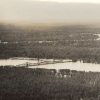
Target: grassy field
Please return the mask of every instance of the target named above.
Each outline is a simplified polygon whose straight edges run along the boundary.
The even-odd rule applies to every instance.
[[[18,68],[12,67],[14,68],[12,68],[8,66],[4,67],[1,66],[0,69],[0,100],[82,100],[80,99],[87,100],[98,100],[100,93],[100,73],[86,72],[84,72],[72,71],[71,77],[69,77],[69,74],[70,70],[66,70],[60,71],[60,73],[65,74],[66,71],[66,73],[67,77],[63,77],[57,76],[57,72],[55,70],[39,69]]]

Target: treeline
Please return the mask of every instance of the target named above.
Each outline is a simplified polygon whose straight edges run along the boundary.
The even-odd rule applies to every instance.
[[[24,57],[39,58],[55,59],[72,59],[74,61],[80,60],[81,61],[91,63],[100,63],[100,48],[98,47],[91,48],[89,47],[80,47],[76,48],[78,47],[69,46],[59,45],[61,44],[55,45],[51,44],[47,45],[48,44],[30,43],[32,44],[8,44],[4,45],[6,44],[1,44],[0,47],[0,59],[5,59],[13,57]]]
[[[100,90],[100,73],[87,72],[83,72],[73,71],[72,76],[70,77],[55,77],[55,74],[50,72],[55,71],[52,69],[53,70],[41,69],[37,69],[19,68],[9,67],[5,66],[7,67],[0,67],[0,99],[3,100],[82,100],[99,100]],[[66,72],[66,69],[65,70]]]

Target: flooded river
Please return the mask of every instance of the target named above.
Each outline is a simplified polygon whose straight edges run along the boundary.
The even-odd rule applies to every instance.
[[[49,64],[39,65],[33,66],[29,66],[29,68],[39,68],[54,69],[58,70],[61,69],[68,69],[80,71],[89,71],[96,72],[100,72],[100,64],[85,63],[79,61],[75,62],[70,62],[72,61],[65,60],[65,62],[61,63],[63,62],[59,63]],[[34,64],[38,63],[37,59],[32,60],[34,59],[8,59],[6,60],[0,60],[0,66],[4,66],[9,65],[13,66],[14,64],[14,66],[27,63],[28,62],[29,63],[33,63]],[[48,61],[52,62],[53,60],[52,59],[48,59],[47,62]],[[42,59],[42,61],[46,61],[46,60],[47,59]]]

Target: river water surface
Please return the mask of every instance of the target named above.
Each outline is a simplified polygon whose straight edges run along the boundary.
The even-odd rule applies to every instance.
[[[48,64],[44,65],[46,64],[43,65],[29,66],[29,68],[39,68],[54,69],[58,70],[61,69],[67,69],[81,71],[89,71],[96,72],[100,72],[100,64],[86,63],[81,62],[79,61],[75,62],[71,62],[70,60],[70,62],[66,60],[66,62],[62,63]],[[31,59],[8,59],[6,60],[0,60],[0,66],[5,66],[9,65],[14,66],[12,65],[17,66],[15,65],[25,64],[26,62],[35,64],[36,63],[38,62],[37,59],[32,60],[34,59],[29,60]],[[52,59],[48,59],[48,61],[54,61]],[[44,60],[45,62],[46,59],[42,59],[42,62]]]

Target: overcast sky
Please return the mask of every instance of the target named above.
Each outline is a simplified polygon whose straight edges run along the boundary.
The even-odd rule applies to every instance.
[[[3,21],[15,22],[19,21],[36,23],[49,22],[54,22],[77,23],[89,23],[100,22],[100,0],[0,0],[0,20]]]
[[[69,2],[73,2],[76,3],[74,2],[78,3],[76,2],[80,3],[78,2],[83,3],[100,3],[100,0],[38,0],[41,1],[45,1],[58,2],[62,3]],[[38,1],[36,0],[30,0],[33,1]]]

